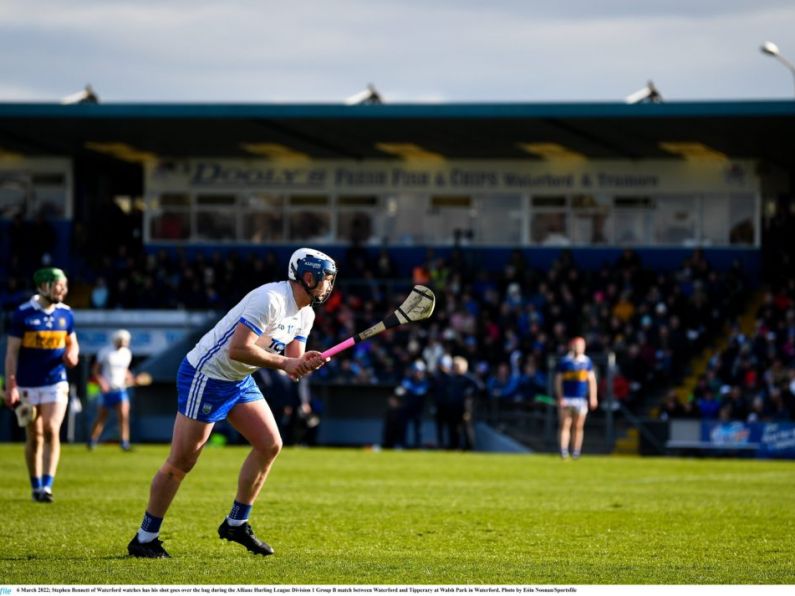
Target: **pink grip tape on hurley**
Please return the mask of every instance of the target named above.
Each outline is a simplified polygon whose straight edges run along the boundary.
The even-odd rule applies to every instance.
[[[350,337],[342,342],[330,348],[322,353],[323,358],[328,358],[332,357],[338,353],[354,345],[355,341],[353,337]]]

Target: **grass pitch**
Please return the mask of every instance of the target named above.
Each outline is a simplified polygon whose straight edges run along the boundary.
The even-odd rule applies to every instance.
[[[557,457],[429,452],[376,452],[360,450],[286,449],[280,456],[252,515],[253,528],[276,549],[275,557],[254,557],[237,545],[219,540],[215,530],[232,505],[238,468],[247,451],[240,447],[208,448],[182,486],[161,530],[172,560],[138,560],[126,557],[126,545],[140,524],[152,475],[166,456],[166,446],[140,446],[129,455],[110,445],[89,453],[81,446],[65,446],[55,488],[56,503],[48,505],[31,502],[21,445],[0,445],[0,500],[5,516],[0,528],[0,577],[3,584],[686,584],[795,584],[795,462],[586,457],[576,462],[561,462]]]

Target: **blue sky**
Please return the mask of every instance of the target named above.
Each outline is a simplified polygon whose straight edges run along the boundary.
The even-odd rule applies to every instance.
[[[795,2],[774,0],[705,0],[648,2],[623,0],[539,2],[512,0],[326,0],[261,1],[251,0],[69,0],[3,0],[0,4],[0,101],[55,101],[91,83],[103,102],[339,102],[372,82],[388,102],[619,101],[652,79],[666,100],[789,99],[795,97],[793,77],[781,63],[758,52],[761,43],[771,39],[791,61],[795,61]]]

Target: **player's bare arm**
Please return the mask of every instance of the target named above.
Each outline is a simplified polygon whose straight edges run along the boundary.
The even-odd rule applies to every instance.
[[[554,384],[555,398],[558,406],[562,405],[563,394],[562,387],[562,378],[563,378],[561,373],[557,373],[554,378]]]
[[[590,371],[588,375],[589,387],[589,406],[591,410],[595,410],[598,404],[597,401],[597,384],[596,377],[594,371]]]
[[[66,349],[63,356],[63,360],[66,366],[70,368],[77,366],[79,358],[79,346],[76,335],[74,332],[66,337]]]
[[[92,374],[96,380],[100,388],[103,393],[107,393],[110,389],[110,385],[108,380],[103,376],[101,371],[102,367],[98,359],[94,364],[92,368]]]
[[[10,336],[7,339],[7,347],[5,359],[5,370],[6,374],[5,385],[5,402],[8,407],[13,407],[19,400],[19,394],[16,379],[16,375],[19,351],[21,344],[21,338]]]
[[[323,365],[325,360],[319,352],[310,351],[294,357],[288,355],[284,356],[269,352],[257,344],[258,336],[243,324],[238,324],[230,341],[228,352],[231,359],[254,366],[283,370],[292,377],[302,377]]]
[[[305,354],[305,342],[294,340],[285,347],[285,355],[289,358],[302,359]],[[325,363],[325,358],[319,365],[309,369],[308,372],[298,375],[290,375],[293,379],[297,381],[304,375],[314,370]],[[313,357],[312,356],[314,362],[314,355]]]

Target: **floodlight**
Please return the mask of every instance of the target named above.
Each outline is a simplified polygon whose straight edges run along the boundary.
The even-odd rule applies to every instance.
[[[663,103],[663,98],[651,79],[647,84],[647,85],[629,95],[624,99],[627,104],[643,103],[641,102],[650,103]]]
[[[72,94],[65,97],[61,100],[61,104],[65,105],[74,104],[99,104],[99,98],[94,91],[90,84],[87,84],[83,90]]]
[[[371,105],[382,104],[383,100],[381,96],[374,86],[373,84],[368,84],[367,88],[351,96],[344,100],[345,105]]]
[[[793,76],[794,81],[795,79],[795,64],[794,64],[781,55],[779,48],[775,43],[766,40],[760,47],[760,51],[765,54],[773,57],[780,61],[791,73]]]

